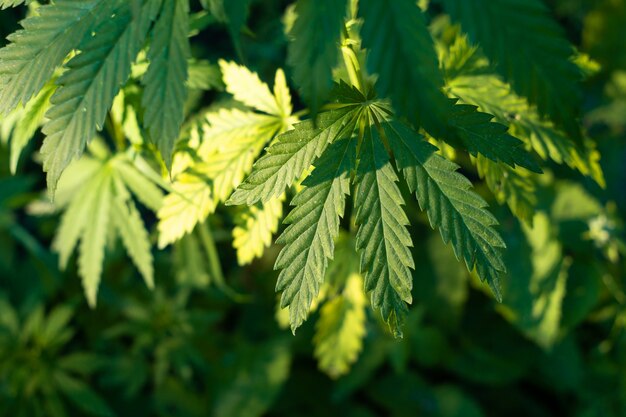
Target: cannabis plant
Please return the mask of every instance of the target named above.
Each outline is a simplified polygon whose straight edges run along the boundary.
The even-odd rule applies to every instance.
[[[283,20],[288,41],[285,68],[275,68],[271,84],[245,65],[240,41],[249,11],[249,1],[130,0],[58,0],[51,2],[0,1],[2,8],[28,3],[28,15],[0,51],[0,112],[11,137],[13,173],[17,170],[21,153],[40,126],[44,137],[38,158],[47,176],[48,195],[64,214],[53,243],[63,269],[78,245],[78,268],[89,304],[95,307],[105,254],[119,239],[149,287],[154,286],[151,238],[146,223],[150,211],[158,217],[158,248],[176,244],[176,252],[187,257],[205,247],[213,281],[222,281],[214,240],[206,220],[219,209],[233,214],[232,238],[240,266],[261,256],[281,224],[286,225],[275,242],[282,246],[274,264],[279,273],[276,285],[294,333],[328,291],[342,293],[361,306],[359,285],[394,334],[400,337],[418,268],[411,247],[428,236],[410,230],[419,217],[408,200],[414,198],[432,226],[467,269],[489,285],[497,301],[502,299],[501,282],[507,278],[506,246],[494,216],[466,173],[477,172],[498,202],[505,203],[525,227],[534,227],[542,174],[561,163],[604,186],[598,153],[581,124],[581,83],[598,65],[574,48],[541,0],[443,0],[433,5],[412,0],[298,0],[286,9]],[[208,61],[192,55],[194,38],[214,24],[226,24],[239,57]],[[336,254],[336,240],[344,233],[360,260],[345,282],[334,282],[328,266]],[[213,97],[206,108],[200,106],[206,93]]]

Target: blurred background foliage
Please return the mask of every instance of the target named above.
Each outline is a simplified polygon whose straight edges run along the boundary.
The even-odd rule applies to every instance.
[[[348,249],[352,236],[343,235],[316,311],[294,337],[290,333],[284,312],[277,310],[273,265],[278,249],[273,246],[251,265],[239,267],[229,239],[236,212],[222,208],[172,249],[154,251],[155,290],[147,289],[120,245],[108,245],[97,309],[88,308],[73,261],[65,272],[59,271],[57,255],[50,249],[61,210],[46,200],[45,179],[35,158],[21,161],[17,175],[9,175],[11,121],[0,123],[0,416],[262,416],[433,416],[444,417],[527,416],[626,417],[626,269],[623,220],[626,214],[626,4],[623,0],[549,0],[549,5],[572,41],[601,68],[585,82],[585,127],[601,151],[606,189],[568,169],[555,166],[542,177],[533,227],[520,224],[506,208],[491,200],[508,247],[506,258],[511,275],[504,284],[504,303],[496,303],[431,230],[411,198],[406,211],[415,218],[411,230],[415,247],[414,300],[402,340],[394,340],[367,306],[354,254]],[[268,81],[284,60],[286,43],[282,22],[287,1],[261,0],[252,2],[250,18],[237,42],[231,42],[231,27],[198,10],[194,22],[208,28],[193,39],[194,56],[215,62],[220,58],[242,59]],[[193,79],[214,89],[190,95],[189,109],[209,105],[219,97],[219,73]],[[16,28],[24,9],[0,11],[1,39]],[[156,242],[154,213],[140,208],[142,216]],[[434,0],[428,12],[435,17],[440,9]],[[478,177],[468,164],[466,174]]]

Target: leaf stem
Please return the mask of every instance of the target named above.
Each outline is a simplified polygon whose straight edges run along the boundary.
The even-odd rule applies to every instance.
[[[210,274],[217,288],[218,288],[225,294],[236,302],[245,302],[249,301],[249,296],[238,293],[228,286],[225,281],[218,254],[216,245],[209,225],[209,221],[207,220],[197,226],[197,228],[201,241],[205,249],[209,265]]]

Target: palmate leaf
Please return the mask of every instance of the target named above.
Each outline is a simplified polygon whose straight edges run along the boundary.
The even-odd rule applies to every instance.
[[[320,315],[316,327],[316,331],[313,341],[315,345],[315,356],[318,361],[319,368],[333,378],[337,378],[347,373],[361,351],[366,330],[365,328],[367,300],[363,291],[363,278],[358,274],[352,274],[347,278],[345,287],[339,295],[325,303],[320,310]]]
[[[274,197],[281,195],[313,162],[326,148],[328,144],[354,130],[354,125],[360,113],[360,107],[356,105],[347,105],[338,109],[321,113],[316,121],[309,120],[296,124],[293,130],[283,133],[274,144],[267,148],[267,153],[256,162],[251,173],[245,181],[240,185],[227,202],[229,205],[254,204],[260,201],[265,202]]]
[[[192,231],[196,224],[204,221],[215,209],[218,203],[225,200],[251,170],[253,162],[262,150],[277,134],[289,128],[294,117],[291,116],[291,100],[283,72],[279,69],[276,74],[275,85],[276,96],[272,96],[268,86],[261,81],[257,75],[246,68],[230,62],[220,61],[220,67],[222,71],[226,88],[237,100],[267,114],[263,114],[232,108],[207,113],[197,126],[191,126],[188,146],[193,146],[198,160],[194,161],[190,158],[180,158],[181,152],[177,153],[175,172],[179,172],[175,179],[172,192],[166,197],[165,202],[159,213],[159,245],[163,247]],[[191,144],[191,140],[201,143]]]
[[[58,79],[59,86],[51,99],[52,106],[46,115],[49,120],[43,128],[46,138],[41,149],[44,159],[44,169],[48,174],[48,188],[53,193],[60,175],[70,162],[81,155],[86,145],[103,126],[106,115],[121,87],[130,76],[132,64],[143,45],[156,9],[160,0],[148,0],[139,13],[134,15],[130,2],[119,0],[113,0],[117,6],[112,17],[107,19],[99,26],[80,45],[81,52],[67,63],[68,70]]]
[[[371,293],[371,303],[374,308],[381,310],[382,316],[396,337],[402,337],[401,327],[407,310],[407,304],[412,302],[411,290],[412,286],[412,278],[411,269],[415,267],[410,250],[412,240],[406,227],[409,221],[402,207],[404,203],[401,193],[397,185],[398,179],[377,130],[370,124],[365,130],[362,141],[356,178],[357,188],[355,200],[357,231],[356,245],[360,255],[360,269],[365,281],[365,290]]]
[[[188,65],[187,61],[191,54],[187,33],[189,28],[189,7],[188,0],[163,0],[163,5],[155,25],[148,57],[150,64],[143,80],[145,88],[142,103],[145,110],[144,117],[144,126],[148,129],[151,138],[161,153],[166,164],[170,166],[174,143],[177,138],[184,119],[184,107],[187,95],[186,83],[188,76]]]
[[[159,220],[159,246],[164,247],[192,231],[196,224],[205,220],[215,209],[218,203],[227,199],[230,194],[242,181],[252,168],[255,158],[259,155],[266,143],[272,139],[280,128],[280,122],[272,117],[236,109],[228,110],[222,109],[218,112],[208,114],[203,141],[198,151],[202,161],[191,166],[188,170],[177,176],[172,186],[173,192],[166,196],[164,203],[158,214]]]
[[[415,193],[421,208],[427,212],[431,225],[439,229],[445,243],[450,242],[458,259],[463,258],[470,272],[475,268],[480,278],[488,282],[497,298],[500,299],[499,278],[506,271],[501,252],[505,245],[501,237],[493,228],[497,223],[495,217],[486,209],[487,203],[477,194],[471,190],[471,182],[455,171],[458,166],[435,153],[436,148],[425,141],[409,127],[396,121],[382,123],[385,135],[395,156],[397,166],[402,171],[410,190]]]
[[[475,0],[470,2],[465,0],[444,0],[444,5],[453,18],[459,21],[472,40],[483,48],[488,57],[495,63],[498,70],[511,84],[517,93],[528,98],[532,104],[536,104],[541,114],[547,115],[564,127],[572,137],[580,139],[580,130],[577,120],[581,98],[578,84],[582,77],[581,71],[572,60],[574,49],[567,40],[563,30],[551,17],[547,8],[541,0]]]
[[[311,304],[318,294],[320,286],[324,278],[329,259],[333,258],[334,248],[334,240],[339,231],[339,223],[345,209],[345,199],[350,190],[350,171],[355,167],[356,142],[352,137],[352,130],[345,129],[340,138],[336,139],[315,163],[315,169],[303,182],[304,189],[298,193],[291,203],[294,207],[283,223],[290,224],[277,240],[277,244],[285,244],[276,261],[275,268],[281,270],[276,286],[276,291],[282,291],[281,308],[289,307],[290,322],[293,333],[308,316]]]
[[[598,161],[599,157],[598,152],[586,145],[582,151],[564,132],[555,127],[552,122],[541,117],[533,107],[523,98],[518,96],[496,75],[483,73],[474,75],[467,75],[461,74],[449,80],[448,87],[450,94],[466,103],[478,106],[480,110],[494,115],[499,122],[510,124],[511,133],[522,140],[544,160],[550,159],[559,164],[564,163],[585,175],[592,177],[598,184],[603,185],[604,181],[603,173]]]
[[[444,83],[434,45],[421,10],[413,0],[364,0],[359,3],[359,14],[365,19],[362,30],[363,44],[369,51],[368,62],[370,71],[379,74],[375,88],[384,97],[389,97],[397,113],[422,126],[433,136],[450,140],[455,146],[462,145],[473,155],[480,153],[495,161],[502,161],[512,166],[519,165],[536,172],[541,171],[538,165],[522,147],[523,143],[507,134],[507,127],[490,121],[493,117],[468,106],[456,105],[446,97],[442,90]]]
[[[133,262],[137,267],[148,287],[152,288],[154,284],[151,248],[149,237],[129,190],[147,181],[124,155],[101,160],[85,156],[70,166],[60,181],[59,198],[57,202],[65,211],[52,246],[60,254],[60,268],[65,268],[70,256],[78,244],[79,248],[78,265],[89,306],[95,306],[101,275],[108,235],[119,236]],[[73,177],[84,178],[76,183]],[[144,192],[144,201],[149,201]],[[149,189],[155,185],[150,183]]]
[[[87,32],[100,20],[109,16],[115,2],[108,0],[61,0],[38,8],[37,13],[21,22],[23,28],[8,37],[10,44],[0,50],[0,114],[6,114],[20,103],[25,104],[37,93],[52,76],[55,69],[61,65],[66,57],[81,41]]]
[[[338,51],[344,19],[347,9],[347,0],[298,0],[295,7],[296,19],[289,34],[292,39],[288,47],[288,61],[294,69],[294,78],[296,83],[300,88],[312,111],[315,115],[332,89],[332,71],[337,63]]]
[[[365,20],[361,32],[363,45],[368,51],[368,69],[379,76],[376,87],[381,96],[390,98],[395,109],[398,113],[409,118],[412,122],[420,124],[435,136],[443,134],[446,129],[448,113],[451,106],[442,91],[443,81],[432,39],[428,31],[425,18],[414,0],[360,0],[359,5],[359,15]]]
[[[258,203],[253,206],[243,208],[241,212],[235,217],[235,226],[232,233],[233,237],[233,246],[237,252],[237,257],[239,265],[245,265],[252,262],[252,260],[261,256],[266,248],[271,244],[273,234],[277,231],[279,222],[283,214],[283,206],[284,196],[270,200],[264,204]]]

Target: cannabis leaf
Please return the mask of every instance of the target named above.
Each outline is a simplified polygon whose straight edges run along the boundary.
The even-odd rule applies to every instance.
[[[5,9],[11,7],[15,7],[21,4],[25,4],[27,5],[33,0],[0,0],[0,9]]]
[[[235,217],[235,226],[232,233],[233,237],[233,246],[237,251],[237,257],[239,265],[244,265],[250,263],[254,259],[261,256],[265,248],[271,245],[272,239],[272,235],[277,231],[279,222],[283,215],[283,207],[284,195],[277,198],[274,198],[263,204],[259,203],[249,207],[244,207],[240,213]]]
[[[186,83],[188,76],[188,67],[187,60],[190,55],[190,48],[187,34],[189,25],[188,8],[188,0],[163,0],[162,9],[154,28],[151,46],[148,55],[150,64],[143,80],[145,90],[142,102],[145,110],[144,117],[144,125],[149,130],[152,141],[156,144],[168,166],[171,162],[171,157],[174,143],[177,138],[184,119],[184,107],[187,94]]]
[[[291,115],[291,101],[283,70],[277,70],[275,81],[275,96],[271,93],[267,85],[261,82],[257,75],[242,66],[224,61],[219,61],[227,91],[238,101],[253,108],[249,110],[242,110],[238,108],[222,109],[205,113],[198,123],[201,137],[196,149],[199,160],[188,164],[184,169],[175,168],[178,173],[172,186],[172,191],[165,199],[163,206],[159,212],[159,246],[163,247],[181,238],[184,234],[192,231],[196,224],[204,221],[215,209],[218,203],[226,200],[252,168],[255,159],[267,144],[279,133],[289,128],[295,119]]]
[[[59,252],[61,268],[65,268],[70,256],[80,240],[78,264],[88,302],[92,307],[96,305],[97,293],[101,275],[108,235],[112,233],[120,237],[129,255],[150,288],[154,286],[151,246],[148,234],[129,190],[133,190],[141,201],[148,202],[148,207],[157,208],[161,197],[160,191],[135,168],[124,154],[113,157],[105,156],[101,159],[85,156],[70,166],[62,178],[60,183],[57,204],[65,210],[60,226],[52,246]]]
[[[361,276],[353,273],[346,279],[345,286],[340,294],[325,302],[320,311],[320,316],[316,325],[316,331],[313,341],[315,345],[315,356],[318,360],[319,368],[333,378],[337,378],[345,374],[349,371],[351,364],[355,362],[362,348],[363,341],[366,331],[365,326],[366,316],[365,311],[367,300],[363,291],[363,280]]]
[[[493,116],[486,113],[478,112],[476,106],[457,104],[453,106],[453,112],[449,121],[450,125],[454,127],[458,136],[467,149],[469,153],[475,156],[479,153],[496,162],[503,162],[513,167],[518,165],[534,172],[541,173],[542,171],[536,160],[523,148],[523,142],[507,133],[507,127],[501,124],[492,121]]]
[[[445,133],[450,105],[442,91],[443,81],[432,39],[428,31],[425,18],[414,0],[360,0],[359,13],[364,20],[361,32],[364,47],[368,49],[368,66],[371,72],[378,74],[376,88],[381,96],[390,98],[395,109],[398,113],[407,117],[436,136]]]
[[[121,87],[130,76],[132,63],[142,47],[152,20],[151,12],[155,7],[156,0],[149,0],[143,7],[139,14],[134,14],[129,2],[116,0],[117,7],[111,18],[105,20],[88,36],[79,45],[81,52],[66,64],[67,70],[56,82],[59,86],[51,99],[52,106],[46,115],[49,120],[44,127],[43,131],[47,136],[41,149],[44,159],[44,169],[48,174],[48,189],[54,193],[58,179],[63,171],[71,161],[80,156],[97,131],[103,128],[106,115]]]
[[[6,114],[20,103],[25,104],[37,93],[52,76],[55,69],[62,64],[67,55],[77,46],[92,27],[102,21],[108,19],[113,9],[120,2],[105,0],[61,0],[38,8],[37,13],[21,22],[23,28],[8,37],[10,44],[0,50],[0,114]]]
[[[329,261],[334,255],[334,240],[339,231],[339,221],[345,210],[345,199],[350,190],[350,171],[355,167],[356,142],[351,138],[352,130],[344,129],[342,134],[323,154],[314,164],[314,170],[303,182],[304,189],[298,193],[291,203],[294,207],[284,221],[288,226],[278,239],[276,243],[285,245],[276,260],[275,269],[281,269],[276,286],[276,291],[282,291],[281,308],[289,307],[290,322],[293,333],[307,317],[313,300],[317,297]]]
[[[535,181],[531,173],[521,168],[514,169],[508,166],[491,161],[479,155],[475,161],[479,176],[484,179],[490,189],[500,204],[506,202],[515,216],[531,225],[533,220],[537,203],[537,193]]]
[[[296,19],[289,34],[292,39],[288,47],[288,61],[294,69],[294,80],[301,89],[303,96],[307,99],[313,114],[316,114],[332,88],[332,71],[337,62],[340,39],[344,19],[347,9],[347,0],[297,0],[295,8]]]
[[[497,221],[494,216],[484,208],[488,205],[480,196],[471,190],[471,182],[455,171],[458,166],[435,153],[436,148],[425,141],[409,127],[397,121],[382,122],[385,135],[395,156],[397,166],[402,171],[410,190],[415,193],[421,208],[427,212],[431,225],[439,229],[445,243],[450,242],[457,257],[464,260],[470,272],[475,268],[480,278],[488,282],[497,298],[500,299],[499,280],[506,270],[500,250],[505,247],[503,240],[493,228]]]
[[[357,187],[355,201],[357,232],[356,245],[361,257],[360,269],[364,277],[366,291],[371,291],[371,302],[373,307],[381,310],[383,317],[396,337],[402,337],[401,327],[407,310],[406,303],[412,303],[411,289],[412,281],[411,269],[415,267],[410,249],[412,241],[407,228],[409,221],[402,207],[404,203],[401,193],[397,185],[398,180],[377,130],[371,124],[366,127],[360,151],[358,168],[356,177]]]
[[[260,201],[264,202],[283,193],[322,153],[326,148],[328,144],[339,138],[346,136],[346,132],[352,132],[361,107],[350,104],[338,109],[321,113],[316,121],[309,120],[296,124],[293,130],[284,133],[278,137],[277,141],[267,148],[267,153],[255,163],[251,173],[232,195],[226,204],[253,204]]]
[[[580,129],[576,121],[581,103],[579,85],[582,76],[581,72],[572,60],[574,49],[567,40],[562,29],[550,16],[548,10],[541,0],[530,0],[522,2],[515,0],[478,0],[470,2],[463,0],[444,0],[444,5],[453,18],[459,21],[472,40],[483,48],[488,57],[495,63],[498,70],[511,84],[517,93],[528,98],[531,103],[537,105],[541,114],[550,116],[580,142]]]

